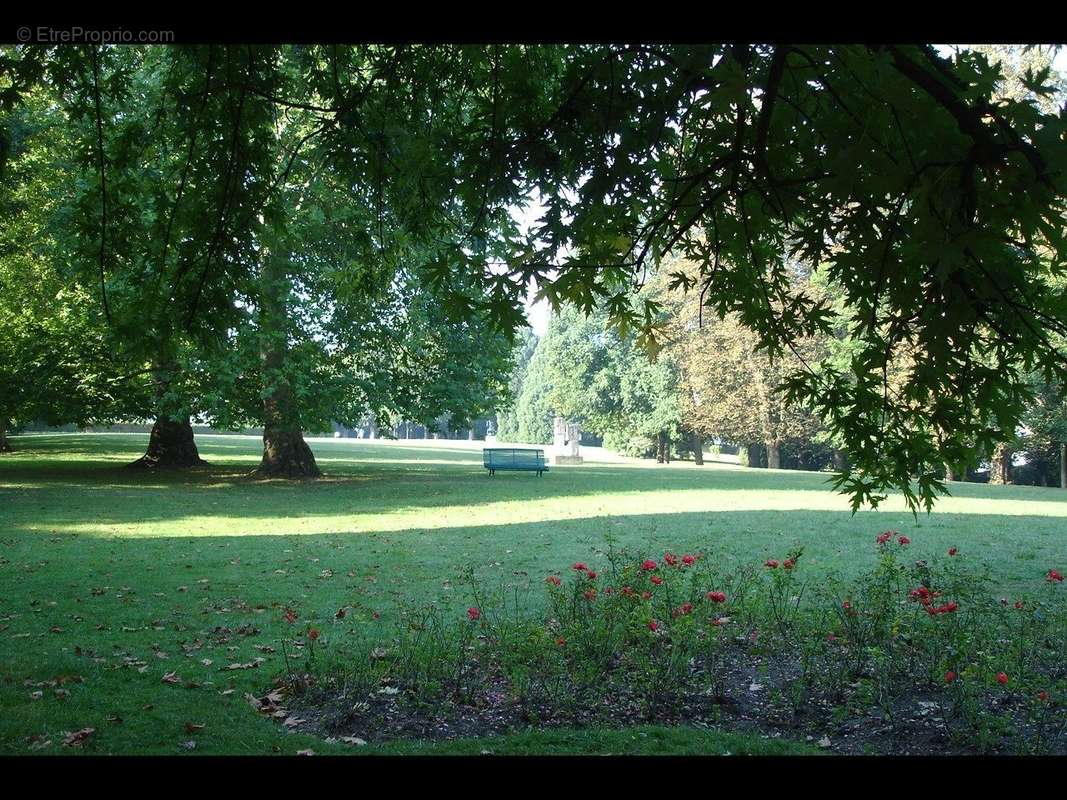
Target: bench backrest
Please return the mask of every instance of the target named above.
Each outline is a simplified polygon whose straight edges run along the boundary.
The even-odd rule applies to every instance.
[[[483,450],[483,463],[485,467],[527,466],[544,466],[544,451],[537,449],[503,448],[488,448]]]

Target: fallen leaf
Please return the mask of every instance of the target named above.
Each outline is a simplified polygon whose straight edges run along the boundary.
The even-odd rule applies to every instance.
[[[824,737],[820,739],[817,743],[820,748],[827,748],[831,747],[831,741],[828,736],[824,736]]]
[[[181,679],[176,672],[168,672],[162,677],[161,682],[169,684],[179,684],[181,681]]]
[[[186,722],[184,726],[185,730],[188,734],[193,734],[205,728],[205,724],[201,724]]]
[[[87,727],[78,731],[67,734],[64,739],[64,746],[80,747],[87,738],[95,732],[95,728]]]

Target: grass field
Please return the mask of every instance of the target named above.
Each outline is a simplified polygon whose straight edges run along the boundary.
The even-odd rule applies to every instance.
[[[440,601],[461,610],[469,604],[455,582],[466,566],[488,585],[513,584],[537,602],[545,575],[579,560],[602,564],[607,535],[633,550],[703,552],[714,558],[756,564],[803,544],[809,578],[828,571],[848,576],[874,563],[873,535],[888,528],[908,533],[916,559],[956,547],[988,565],[1005,592],[1034,584],[1067,554],[1067,492],[1052,489],[955,484],[933,514],[914,518],[895,497],[879,511],[851,515],[846,499],[831,492],[826,475],[684,464],[600,463],[555,468],[541,479],[529,473],[485,474],[476,443],[321,441],[312,444],[327,478],[310,483],[254,482],[244,477],[258,461],[260,444],[252,437],[197,436],[202,454],[212,467],[183,474],[151,474],[122,468],[143,452],[147,435],[14,436],[17,452],[0,457],[0,753],[73,752],[62,746],[64,732],[94,727],[82,753],[290,753],[309,748],[317,753],[728,752],[801,752],[808,747],[714,732],[652,728],[629,731],[537,732],[495,740],[353,748],[283,731],[249,707],[244,692],[262,693],[284,668],[281,643],[315,625],[323,630],[321,645],[338,653],[352,636],[369,634],[402,603]],[[295,626],[283,618],[286,607],[300,614]],[[31,751],[32,735],[52,744]],[[177,685],[161,682],[172,671],[181,677]]]

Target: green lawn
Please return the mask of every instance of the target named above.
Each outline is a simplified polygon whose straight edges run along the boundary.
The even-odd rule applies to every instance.
[[[975,560],[987,562],[1005,591],[1037,585],[1050,566],[1066,567],[1067,492],[1051,489],[954,484],[933,515],[914,518],[895,497],[880,511],[851,515],[846,499],[832,493],[823,474],[707,467],[595,463],[553,470],[540,479],[530,473],[485,474],[478,450],[459,442],[371,443],[348,440],[312,444],[327,478],[312,483],[252,482],[244,477],[259,459],[259,443],[254,438],[199,436],[200,450],[213,466],[186,474],[148,474],[121,468],[144,451],[147,435],[14,436],[15,453],[0,458],[0,753],[30,753],[27,737],[38,734],[53,743],[37,752],[65,752],[61,732],[93,727],[85,753],[180,753],[179,742],[196,741],[195,753],[346,752],[792,752],[785,743],[696,730],[537,732],[497,740],[352,748],[285,731],[253,711],[242,694],[263,691],[283,669],[280,641],[314,624],[323,630],[322,644],[336,654],[355,636],[373,632],[399,603],[441,600],[461,611],[470,603],[453,584],[467,565],[485,582],[531,588],[530,602],[538,602],[544,575],[579,560],[602,565],[606,533],[632,549],[704,552],[716,557],[758,564],[802,543],[808,577],[824,571],[850,575],[874,563],[873,535],[888,528],[908,533],[917,559],[955,546]],[[61,676],[80,676],[57,687],[35,686]],[[282,618],[288,606],[301,615],[295,627]],[[226,665],[251,663],[264,658],[255,669],[225,670]],[[178,672],[181,685],[160,682],[168,672]],[[339,621],[334,612],[345,606],[353,608]],[[188,734],[186,722],[205,727]]]

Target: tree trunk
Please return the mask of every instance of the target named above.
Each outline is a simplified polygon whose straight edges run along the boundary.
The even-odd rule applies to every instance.
[[[1067,489],[1067,443],[1061,443],[1060,448],[1060,484],[1061,488]]]
[[[953,466],[947,463],[944,464],[945,474],[945,481],[957,481],[958,477],[956,472]]]
[[[157,418],[151,430],[149,443],[146,454],[128,466],[132,468],[187,468],[207,465],[199,456],[189,418],[187,414],[177,422],[163,415]]]
[[[7,438],[6,425],[3,421],[0,421],[0,453],[5,452],[10,452],[12,448]]]
[[[163,401],[173,381],[177,366],[164,353],[153,367],[155,386],[157,417],[151,430],[147,451],[142,457],[127,466],[134,468],[157,468],[178,469],[202,466],[208,464],[200,458],[188,414],[181,414],[174,418],[168,414]]]
[[[693,432],[692,437],[692,445],[695,464],[701,466],[704,464],[703,455],[703,443],[702,439],[698,433]]]
[[[1010,446],[1006,443],[1002,443],[997,445],[993,452],[990,479],[990,483],[1004,485],[1012,484],[1012,462],[1013,452]]]
[[[780,442],[776,440],[766,442],[767,454],[767,469],[780,469]]]
[[[258,477],[311,478],[322,476],[311,449],[303,439],[297,402],[285,370],[287,345],[286,300],[289,290],[289,279],[283,254],[264,249],[261,264],[260,296],[261,357],[263,368],[264,396],[264,448],[261,463],[253,475]]]
[[[660,431],[657,436],[657,462],[661,464],[664,463],[664,432]]]
[[[833,468],[838,471],[842,471],[848,467],[848,460],[847,455],[844,450],[835,448],[832,452],[832,460]]]
[[[747,444],[748,462],[748,466],[752,468],[762,468],[762,459],[761,448],[759,444]]]

